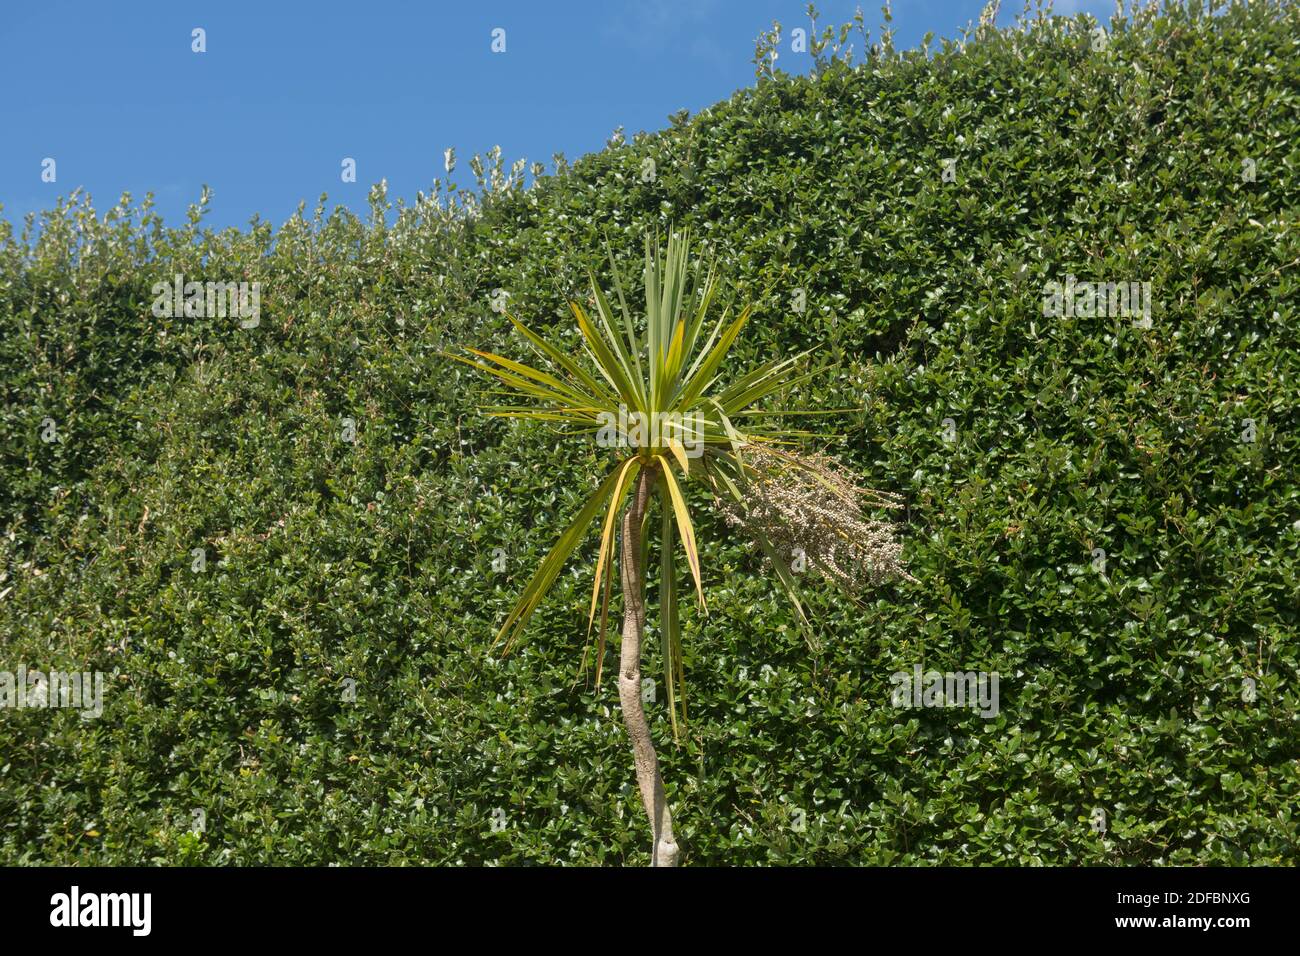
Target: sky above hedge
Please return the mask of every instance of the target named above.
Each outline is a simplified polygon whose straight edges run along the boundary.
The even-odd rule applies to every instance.
[[[789,29],[807,24],[802,0],[643,0],[615,4],[594,0],[553,5],[518,2],[447,4],[368,2],[178,4],[151,0],[127,5],[55,2],[12,6],[0,25],[0,70],[10,94],[0,104],[6,146],[0,153],[0,214],[15,223],[81,186],[106,208],[125,190],[140,198],[151,190],[167,222],[179,223],[205,183],[213,188],[210,226],[244,225],[255,213],[276,223],[327,191],[331,200],[362,212],[368,185],[387,178],[392,196],[412,197],[443,172],[442,150],[454,145],[462,158],[500,144],[508,160],[550,161],[556,151],[571,159],[602,147],[615,128],[657,130],[679,109],[699,110],[753,83],[753,40],[777,18]],[[897,0],[893,13],[896,46],[915,47],[927,32],[950,38],[979,16],[984,0]],[[1109,14],[1110,0],[1057,0],[1057,11]],[[857,3],[820,3],[822,25],[846,22]],[[861,3],[874,40],[883,17],[876,0]],[[787,52],[780,67],[805,73],[810,59]],[[191,30],[206,30],[206,53],[193,53]],[[356,159],[356,183],[342,182],[342,160]],[[492,53],[492,30],[505,29],[505,53]],[[42,162],[54,157],[56,181],[42,182]],[[1007,0],[998,22],[1009,23],[1021,5]]]

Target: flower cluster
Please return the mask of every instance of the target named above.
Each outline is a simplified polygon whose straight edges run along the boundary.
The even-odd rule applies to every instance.
[[[725,520],[757,541],[766,540],[777,555],[790,560],[793,571],[812,566],[830,580],[854,592],[873,586],[895,575],[914,581],[901,564],[901,546],[891,522],[867,515],[867,509],[901,509],[901,500],[895,495],[861,487],[837,462],[818,454],[804,455],[751,443],[741,451],[745,481],[740,485],[741,499],[722,504]]]

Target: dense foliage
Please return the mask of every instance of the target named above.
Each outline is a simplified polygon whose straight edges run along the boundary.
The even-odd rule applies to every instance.
[[[633,271],[645,230],[676,223],[707,239],[736,302],[759,301],[741,348],[747,361],[816,348],[829,369],[783,403],[837,409],[835,453],[872,486],[900,494],[909,572],[862,607],[818,585],[803,590],[820,642],[811,652],[773,575],[701,500],[697,530],[711,611],[680,610],[691,724],[674,746],[661,693],[652,712],[686,863],[1278,863],[1296,860],[1299,795],[1300,235],[1300,6],[1256,1],[1208,14],[1177,9],[1113,19],[1101,44],[1089,20],[1040,19],[919,52],[877,48],[865,64],[823,63],[817,77],[779,74],[657,134],[639,135],[523,186],[496,166],[480,203],[456,214],[430,196],[394,214],[378,186],[368,221],[340,211],[213,233],[198,206],[180,229],[127,200],[101,218],[78,196],[21,236],[0,232],[0,667],[107,671],[102,718],[61,710],[0,710],[0,863],[644,863],[643,827],[613,686],[578,679],[596,539],[586,542],[506,659],[490,643],[522,584],[611,459],[591,441],[560,457],[545,426],[483,418],[491,387],[437,353],[463,343],[520,356],[493,291],[506,290],[513,314],[571,337],[566,298],[584,298],[586,269],[607,276],[604,239]],[[185,278],[261,281],[261,321],[154,316],[152,284]],[[891,706],[891,673],[935,669],[1000,673],[1000,712]],[[1043,286],[1066,280],[1152,283],[1151,327],[1118,316],[1043,316]]]

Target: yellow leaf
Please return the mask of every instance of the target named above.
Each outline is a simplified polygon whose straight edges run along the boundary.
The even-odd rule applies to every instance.
[[[589,614],[588,636],[590,633],[594,620],[602,583],[602,574],[607,560],[612,558],[614,525],[626,493],[627,486],[639,467],[638,458],[632,457],[625,462],[620,472],[603,527]]]
[[[661,455],[654,456],[662,462],[664,475],[676,517],[678,529],[681,536],[697,591],[701,607],[707,609],[703,593],[699,561],[693,528],[685,502],[677,482],[672,475],[668,461]]]
[[[689,461],[684,447],[680,441],[674,438],[668,438],[667,444],[672,453],[682,468],[684,475],[689,475]]]

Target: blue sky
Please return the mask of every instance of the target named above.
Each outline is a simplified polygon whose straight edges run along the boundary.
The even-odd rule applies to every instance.
[[[120,3],[46,1],[7,5],[0,21],[0,76],[7,94],[0,102],[0,203],[5,217],[16,223],[79,186],[89,190],[101,214],[126,190],[138,199],[151,190],[168,224],[179,224],[206,182],[214,192],[208,224],[244,226],[255,212],[278,225],[305,199],[310,209],[323,191],[334,202],[363,210],[369,184],[387,178],[390,198],[412,197],[442,173],[442,150],[455,145],[463,174],[468,156],[500,144],[506,159],[549,162],[557,150],[571,159],[602,147],[614,129],[656,131],[680,108],[695,112],[753,83],[753,39],[776,18],[788,29],[806,23],[803,0],[661,0],[401,2],[394,0],[283,2],[154,0]],[[915,47],[927,31],[948,38],[979,16],[984,0],[895,0],[895,46]],[[1113,0],[1057,0],[1057,11],[1109,15]],[[823,25],[850,19],[856,2],[820,2]],[[881,21],[880,0],[861,3],[874,39]],[[357,183],[340,181],[342,158],[357,160]],[[207,53],[191,52],[191,30],[206,30]],[[55,158],[57,181],[41,182],[42,160]],[[506,52],[492,53],[492,30],[505,29]],[[1005,0],[1000,23],[1009,22],[1023,0]],[[807,60],[787,53],[780,65],[803,72]]]

